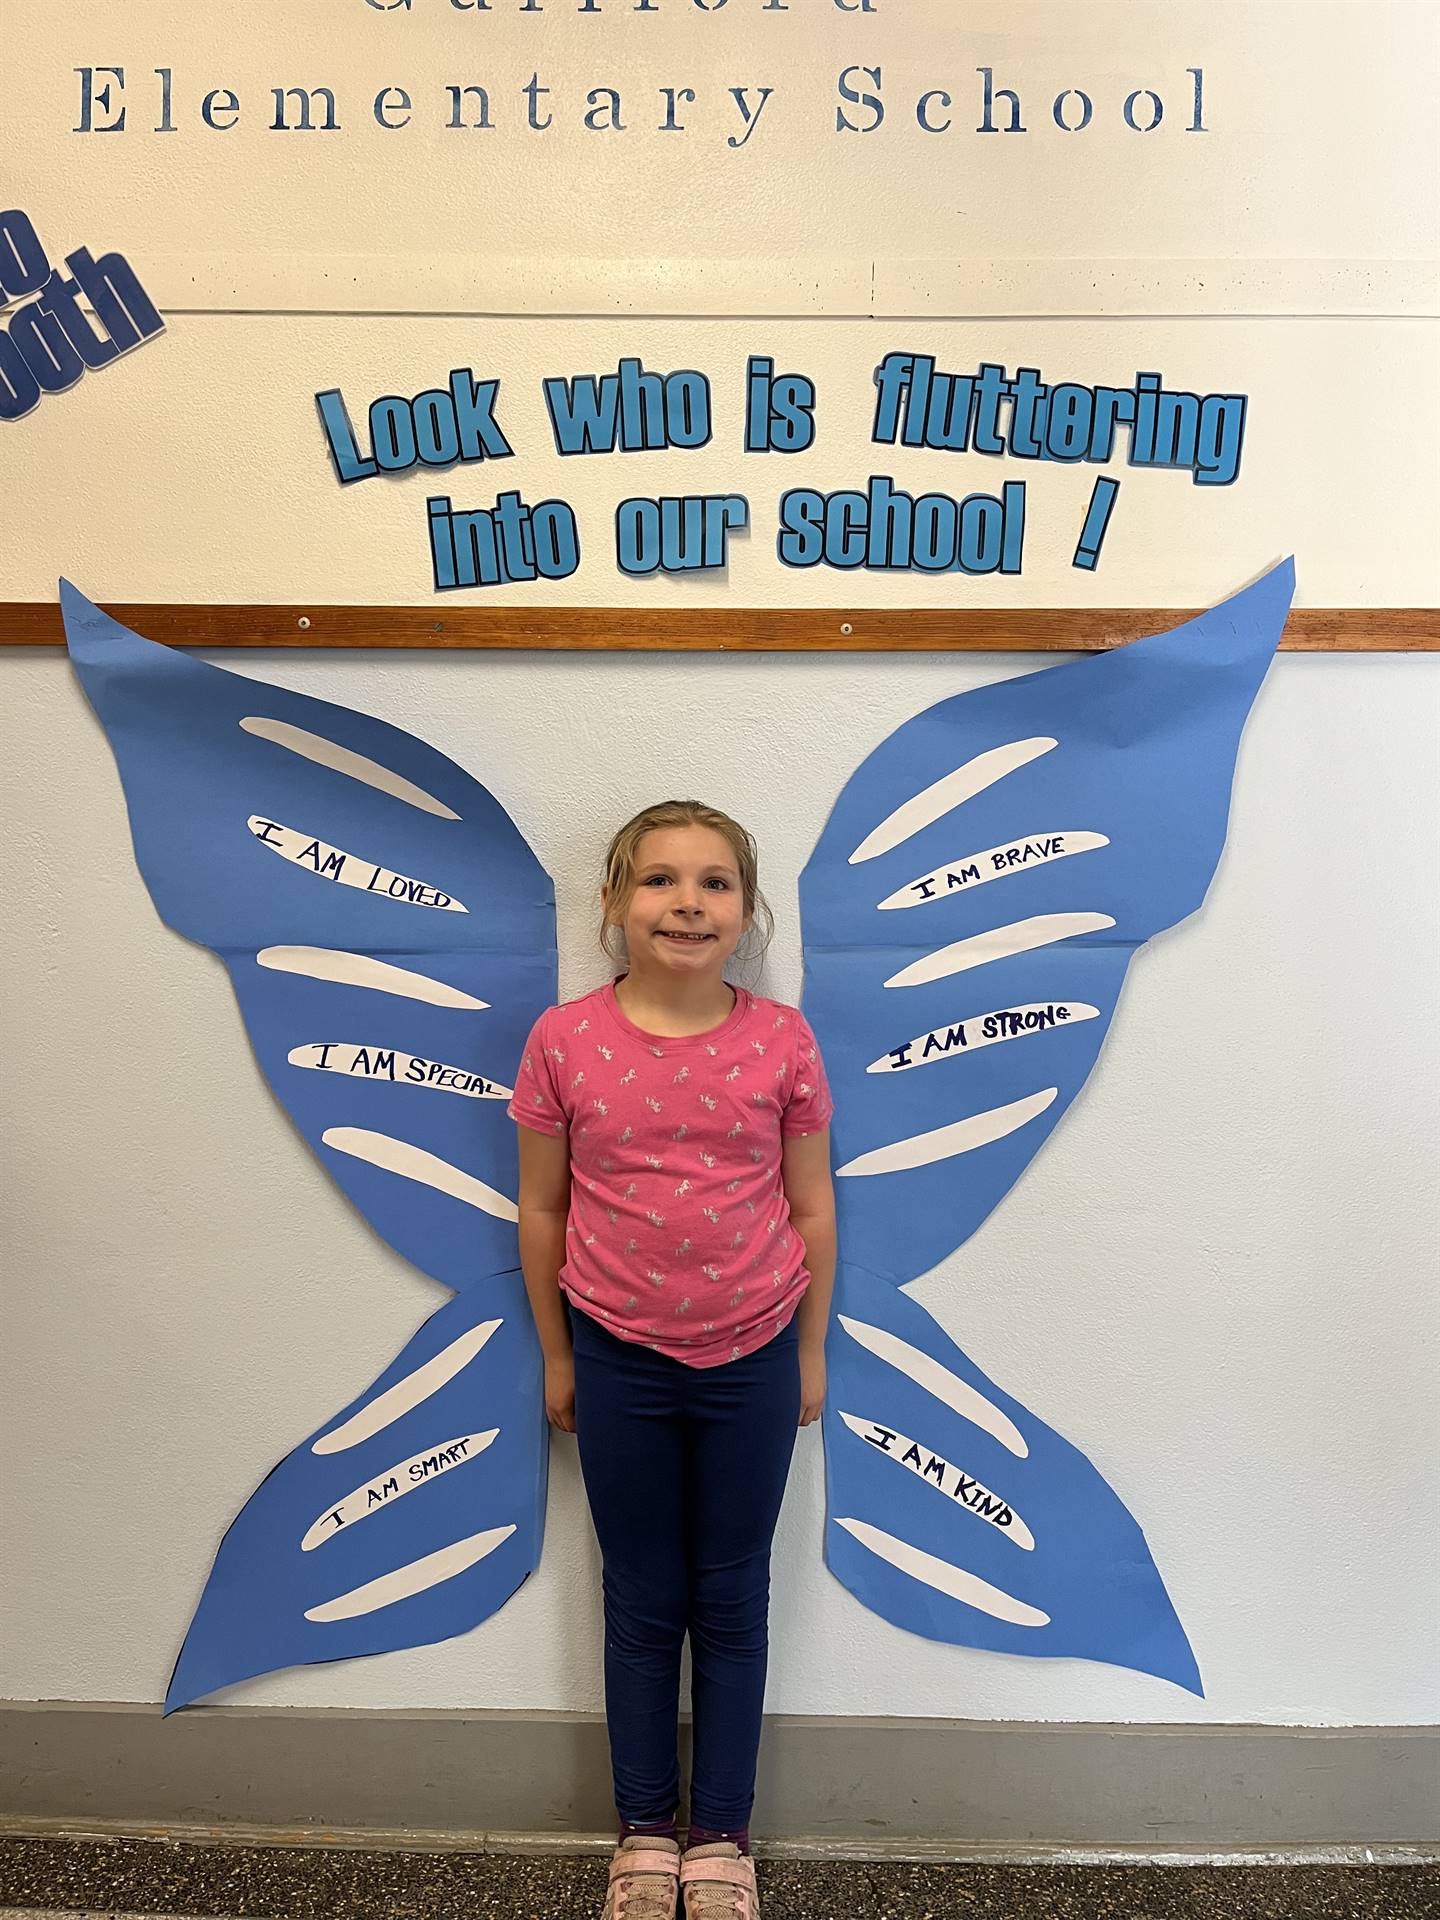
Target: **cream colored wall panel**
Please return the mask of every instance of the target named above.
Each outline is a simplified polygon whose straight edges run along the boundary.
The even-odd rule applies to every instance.
[[[1440,270],[1427,260],[1174,259],[1146,261],[1091,259],[844,258],[831,255],[715,259],[706,257],[550,259],[544,256],[487,254],[482,264],[469,255],[336,254],[313,251],[259,258],[231,253],[145,254],[144,284],[165,311],[256,311],[435,314],[705,315],[864,317],[1101,316],[1216,315],[1251,317],[1316,314],[1440,316]]]
[[[258,0],[238,8],[169,0],[102,0],[83,8],[10,0],[0,100],[10,192],[57,242],[128,247],[138,258],[228,254],[231,305],[268,304],[275,258],[397,256],[415,261],[468,256],[482,288],[488,259],[547,261],[533,285],[502,269],[507,299],[532,312],[593,300],[597,256],[607,305],[637,279],[666,310],[742,311],[771,273],[790,311],[816,300],[853,311],[867,283],[873,310],[975,309],[986,262],[1023,260],[1101,266],[1091,298],[1122,312],[1143,297],[1156,263],[1243,261],[1257,289],[1311,312],[1355,298],[1332,263],[1364,263],[1409,300],[1433,301],[1439,189],[1431,129],[1440,17],[1428,0],[1045,0],[958,5],[949,0],[558,0],[377,4],[375,0]],[[376,305],[368,280],[319,266],[300,286],[315,307]],[[293,89],[316,90],[307,132]],[[729,291],[713,262],[744,263]]]
[[[485,320],[401,318],[181,316],[161,335],[6,429],[26,478],[14,491],[0,563],[0,598],[50,599],[62,573],[98,599],[452,604],[464,600],[540,605],[1204,605],[1289,553],[1298,555],[1299,605],[1430,605],[1440,598],[1440,325],[1359,320],[910,323]],[[1140,369],[1161,370],[1169,387],[1250,396],[1241,470],[1231,486],[1195,485],[1186,471],[1029,461],[871,444],[872,368],[890,350],[933,354],[942,368],[973,370],[982,359],[1039,368],[1048,380],[1129,383]],[[1003,481],[1024,480],[1027,491],[1024,569],[1018,577],[782,567],[774,550],[778,498],[789,487],[863,487],[872,473],[913,491],[996,492]],[[338,386],[358,427],[373,398],[441,387],[456,366],[502,382],[495,412],[515,449],[513,458],[338,484],[315,407],[315,392]],[[612,369],[627,354],[658,370],[694,368],[710,376],[715,416],[713,441],[702,448],[560,457],[555,451],[540,384],[547,376]],[[576,509],[582,562],[568,579],[435,594],[424,504],[431,494],[474,508],[515,487],[529,503],[559,496]],[[629,579],[615,565],[614,508],[624,497],[732,491],[749,495],[751,533],[732,539],[728,569]],[[816,380],[816,442],[804,455],[742,452],[745,359],[758,351]],[[1097,471],[1121,480],[1098,568],[1089,574],[1070,564]]]

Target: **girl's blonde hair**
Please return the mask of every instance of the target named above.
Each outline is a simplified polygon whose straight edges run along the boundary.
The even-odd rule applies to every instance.
[[[773,931],[772,914],[758,887],[758,861],[755,841],[748,831],[726,813],[693,799],[661,801],[644,809],[621,827],[612,839],[604,863],[605,904],[600,931],[600,945],[612,960],[623,965],[626,957],[622,923],[636,885],[637,854],[642,840],[650,831],[691,827],[707,828],[722,836],[734,854],[740,878],[743,910],[751,924],[742,946],[745,958],[759,957],[768,945]]]

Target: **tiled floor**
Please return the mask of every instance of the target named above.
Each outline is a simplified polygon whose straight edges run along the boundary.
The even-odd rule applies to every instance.
[[[120,1920],[120,1916],[274,1916],[276,1920],[580,1920],[599,1915],[605,1883],[604,1859],[455,1853],[377,1853],[345,1848],[199,1846],[148,1840],[81,1841],[11,1838],[0,1840],[0,1920],[56,1920],[60,1913],[88,1920]],[[762,1861],[759,1876],[765,1920],[1440,1920],[1440,1866],[1031,1866]]]

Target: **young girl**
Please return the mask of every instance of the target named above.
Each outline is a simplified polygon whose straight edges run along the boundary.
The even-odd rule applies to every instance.
[[[610,985],[545,1013],[528,1040],[510,1113],[521,1126],[519,1226],[523,1272],[544,1352],[547,1416],[559,1430],[574,1431],[603,1561],[606,1708],[620,1833],[603,1920],[672,1920],[682,1888],[686,1920],[758,1920],[748,1833],[766,1672],[770,1549],[797,1428],[818,1418],[825,1392],[824,1339],[833,1281],[835,1234],[829,1162],[830,1097],[813,1035],[798,1011],[726,984],[723,967],[760,914],[754,841],[729,816],[690,800],[649,807],[616,834],[605,862],[602,940],[628,967]],[[688,1631],[692,1658],[693,1760],[687,1851],[676,1842],[680,1649]]]

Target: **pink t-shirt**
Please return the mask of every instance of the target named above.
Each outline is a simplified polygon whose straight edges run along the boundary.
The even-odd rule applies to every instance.
[[[574,1306],[604,1323],[611,1332],[699,1368],[725,1363],[759,1348],[788,1322],[808,1282],[802,1244],[791,1228],[781,1176],[781,1138],[824,1130],[833,1105],[814,1036],[799,1011],[739,989],[728,1019],[707,1032],[677,1038],[646,1033],[628,1021],[610,985],[542,1014],[527,1042],[509,1113],[536,1131],[570,1136],[571,1200],[561,1284]]]

